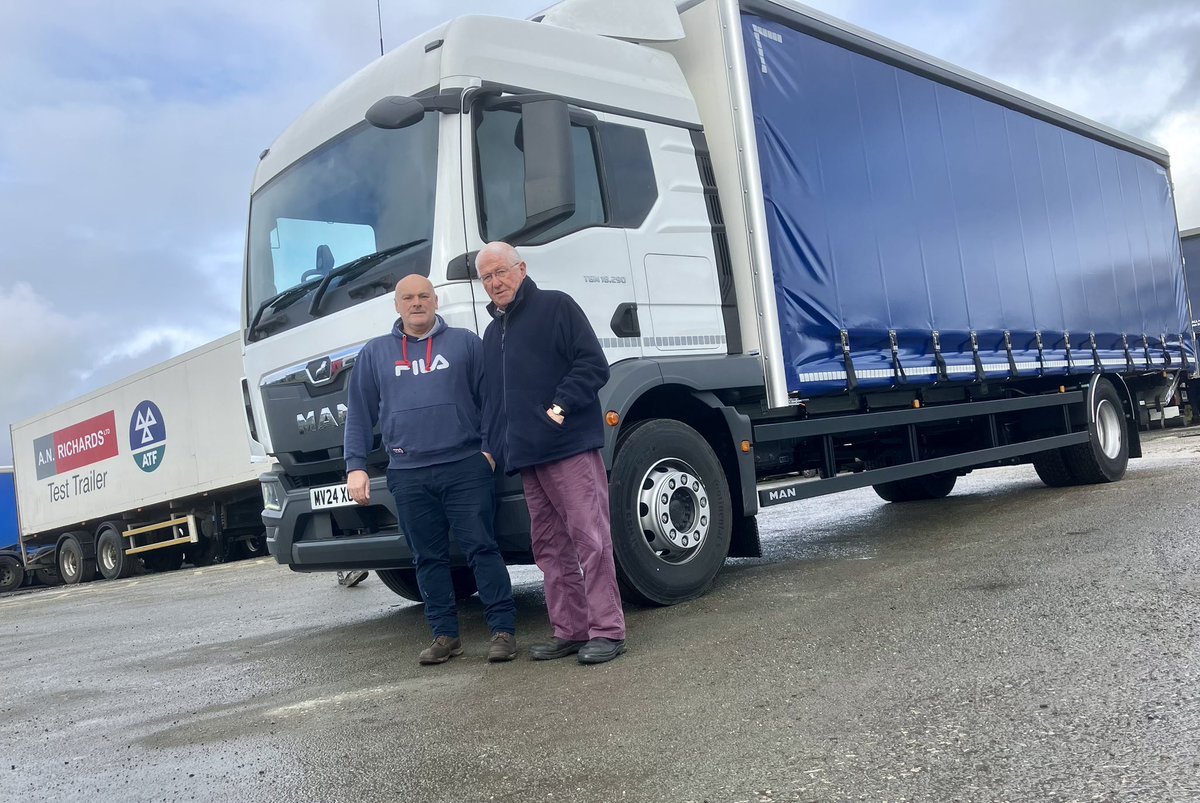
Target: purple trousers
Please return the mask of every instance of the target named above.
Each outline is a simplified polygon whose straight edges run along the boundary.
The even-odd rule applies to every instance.
[[[548,613],[556,638],[584,641],[594,638],[625,639],[625,625],[616,577],[611,537],[607,478],[600,451],[594,450],[557,461],[521,470],[525,498],[531,518],[532,546],[536,563],[543,573]]]

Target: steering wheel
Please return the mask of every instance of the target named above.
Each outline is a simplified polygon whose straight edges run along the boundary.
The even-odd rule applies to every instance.
[[[324,271],[317,269],[309,269],[302,274],[300,278],[301,283],[304,283],[314,279],[322,277],[326,275]]]

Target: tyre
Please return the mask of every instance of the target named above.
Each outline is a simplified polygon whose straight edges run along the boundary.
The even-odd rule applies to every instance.
[[[700,434],[682,422],[652,419],[631,429],[619,441],[610,480],[610,506],[614,555],[619,583],[625,600],[644,604],[669,605],[698,597],[708,589],[729,552],[732,522],[732,506],[728,482],[716,454]]]
[[[142,558],[147,570],[153,572],[161,572],[178,570],[182,565],[184,557],[184,550],[178,547],[172,547],[151,551],[143,554]]]
[[[1072,486],[1078,484],[1070,472],[1063,458],[1062,450],[1056,449],[1035,454],[1032,463],[1038,476],[1046,486],[1056,488]]]
[[[96,566],[94,559],[85,559],[80,537],[87,537],[86,532],[67,535],[58,548],[57,562],[58,574],[64,584],[71,585],[92,580],[95,576]]]
[[[889,502],[905,502],[945,498],[953,489],[957,480],[957,475],[944,473],[910,478],[871,486],[879,497]]]
[[[1064,464],[1077,484],[1094,484],[1118,481],[1124,476],[1128,463],[1129,455],[1128,432],[1126,426],[1125,410],[1120,396],[1109,380],[1101,378],[1096,381],[1092,398],[1088,429],[1090,437],[1089,443],[1073,445],[1060,450]]]
[[[99,572],[106,579],[111,580],[129,576],[133,570],[136,558],[129,556],[125,553],[125,542],[121,532],[121,524],[117,522],[104,522],[98,530],[96,562]]]
[[[381,581],[395,593],[406,599],[419,602],[423,600],[416,577],[415,568],[402,569],[377,570],[376,573]],[[457,600],[467,599],[477,592],[477,586],[472,570],[468,567],[451,567],[451,578]]]
[[[238,557],[243,558],[255,558],[263,556],[267,554],[267,547],[265,537],[265,532],[261,532],[248,536],[243,540],[237,543],[236,547]]]
[[[376,574],[384,585],[398,595],[406,599],[419,602],[423,600],[416,579],[415,569],[409,568],[407,569],[391,569],[377,570]]]
[[[24,579],[24,567],[16,557],[9,555],[0,556],[0,593],[14,591],[22,586]]]
[[[51,568],[38,568],[34,570],[34,576],[37,581],[46,586],[53,586],[61,584],[62,581],[57,571]]]

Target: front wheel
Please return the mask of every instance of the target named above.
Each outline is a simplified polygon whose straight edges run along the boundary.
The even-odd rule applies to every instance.
[[[713,449],[696,430],[678,421],[654,420],[641,423],[620,438],[610,480],[610,506],[614,555],[619,583],[626,600],[647,604],[668,605],[696,598],[708,589],[728,554],[731,536],[732,504],[726,475]]]

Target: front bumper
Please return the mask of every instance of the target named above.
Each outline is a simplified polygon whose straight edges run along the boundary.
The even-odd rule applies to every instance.
[[[398,526],[395,504],[384,476],[371,476],[370,504],[313,511],[308,487],[291,488],[282,469],[277,468],[262,475],[259,482],[276,484],[281,510],[264,509],[262,514],[268,551],[277,562],[299,572],[335,571],[353,569],[392,569],[413,567],[413,558],[407,539]],[[519,492],[519,479],[499,477],[497,491],[500,500],[496,520],[496,537],[502,554],[508,563],[532,563],[527,509]],[[466,565],[468,560],[450,536],[450,560],[453,565]]]
[[[262,474],[261,483],[276,483],[281,504],[281,510],[264,509],[262,515],[269,554],[279,563],[298,571],[334,571],[352,569],[412,568],[412,553],[406,538],[397,526],[394,500],[386,487],[386,477],[371,477],[371,501],[369,505],[337,508],[313,511],[308,487],[291,488],[280,469]]]

